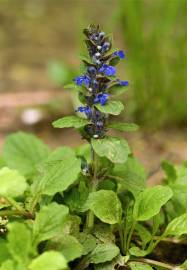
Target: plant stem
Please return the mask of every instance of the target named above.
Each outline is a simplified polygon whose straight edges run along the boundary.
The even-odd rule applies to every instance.
[[[13,198],[7,197],[6,196],[6,200],[17,210],[20,211],[24,211],[24,207],[23,209]]]
[[[130,244],[135,227],[136,223],[136,222],[134,219],[133,221],[130,232],[129,231],[129,235],[127,241],[127,253],[129,250]]]
[[[165,263],[149,259],[144,258],[140,258],[140,259],[131,260],[131,261],[135,261],[139,262],[146,263],[153,265],[162,267],[168,269],[172,270],[177,269],[181,269],[179,268],[178,268],[175,266]]]
[[[89,188],[90,192],[92,192],[96,191],[98,182],[97,177],[98,158],[92,147],[92,144],[91,146],[91,150],[92,166],[93,176],[91,180]],[[86,221],[86,228],[90,230],[93,228],[94,224],[94,214],[90,209],[87,214]]]
[[[3,210],[1,211],[0,212],[0,216],[15,216],[13,215],[18,216],[22,216],[29,219],[34,219],[34,215],[30,212],[25,211],[13,210]]]

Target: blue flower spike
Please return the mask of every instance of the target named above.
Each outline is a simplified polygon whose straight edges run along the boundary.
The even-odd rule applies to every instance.
[[[89,56],[89,61],[83,59],[85,70],[84,74],[82,74],[74,79],[75,84],[79,86],[84,86],[80,91],[80,101],[84,105],[79,106],[76,111],[85,114],[89,122],[84,127],[84,131],[82,135],[85,139],[89,140],[92,138],[97,139],[102,138],[106,135],[107,129],[106,125],[108,116],[100,107],[110,104],[109,97],[110,97],[109,92],[110,86],[118,84],[117,85],[121,87],[128,86],[128,81],[122,80],[116,78],[116,67],[112,63],[114,58],[125,59],[125,53],[121,50],[117,50],[113,53],[108,54],[112,46],[111,40],[110,36],[106,35],[105,32],[101,31],[99,26],[91,25],[83,31],[86,37],[85,41]],[[94,106],[97,104],[98,106]]]

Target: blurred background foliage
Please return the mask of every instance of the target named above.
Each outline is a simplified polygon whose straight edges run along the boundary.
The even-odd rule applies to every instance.
[[[0,95],[12,92],[17,93],[31,92],[34,96],[41,90],[52,92],[56,90],[61,92],[64,84],[71,82],[72,78],[79,73],[80,53],[84,53],[82,29],[90,23],[99,23],[105,32],[113,33],[114,39],[114,47],[124,50],[127,56],[124,62],[120,64],[119,70],[120,78],[131,81],[128,93],[122,98],[127,105],[123,118],[134,121],[146,129],[165,128],[169,126],[187,126],[187,92],[186,79],[187,57],[187,29],[186,24],[187,0],[63,0],[0,0]],[[64,109],[66,101],[66,95],[61,102],[60,114],[65,114]],[[53,108],[59,108],[59,100],[49,101]],[[54,106],[56,101],[58,106]]]

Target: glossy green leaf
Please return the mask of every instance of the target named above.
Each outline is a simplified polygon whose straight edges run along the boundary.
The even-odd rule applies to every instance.
[[[9,169],[10,168],[5,167],[1,169],[0,170],[0,195],[4,197],[15,197],[19,196],[23,194],[27,187],[26,178],[21,175],[20,175],[18,171]]]
[[[133,212],[134,219],[138,221],[142,221],[147,220],[154,216],[158,214],[162,206],[172,197],[173,193],[171,189],[169,187],[165,186],[154,186],[156,187],[148,188],[139,194],[136,199]]]
[[[49,195],[53,195],[58,192],[61,192],[65,190],[72,184],[75,182],[81,170],[81,161],[74,156],[76,155],[68,155],[62,160],[55,160],[57,161],[47,163],[44,173],[43,177],[41,179],[38,184],[38,190],[43,194]]]
[[[16,262],[17,261],[18,263],[25,264],[26,265],[29,261],[29,255],[32,249],[31,236],[31,231],[22,223],[15,222],[13,223],[9,223],[8,226],[9,233],[8,234],[8,247],[9,251]]]
[[[153,269],[149,264],[138,262],[130,262],[129,265],[131,269],[132,270],[153,270]]]
[[[89,256],[89,260],[91,264],[92,263],[96,264],[105,262],[110,261],[118,255],[120,251],[119,252],[119,248],[116,245],[109,243],[105,244],[98,244],[96,247]]]
[[[21,173],[27,176],[29,176],[34,173],[36,172],[38,166],[48,157],[49,151],[48,147],[40,140],[36,137],[34,135],[21,132],[18,132],[8,136],[5,141],[5,144],[3,150],[3,156],[6,163],[10,168],[16,169]]]
[[[111,124],[110,124],[106,127],[118,130],[124,132],[130,132],[138,130],[139,127],[137,127],[139,126],[133,123],[113,123]]]
[[[112,175],[120,177],[116,179],[121,186],[121,189],[126,189],[130,191],[134,196],[135,197],[142,191],[145,189],[146,185],[146,173],[144,168],[140,162],[136,159],[130,156],[124,164],[115,164],[112,174]]]
[[[170,235],[176,236],[180,236],[184,234],[187,234],[187,215],[186,213],[172,220],[168,225],[164,233],[165,236]]]
[[[47,251],[32,261],[28,268],[30,270],[63,270],[68,268],[67,265],[67,263],[64,257],[60,252],[54,251]]]
[[[91,142],[94,150],[99,156],[103,157],[103,156],[108,158],[108,159],[114,163],[122,163],[126,162],[127,158],[130,153],[130,149],[126,140],[118,138],[112,137],[106,137],[102,139],[92,139],[92,141]]]
[[[107,114],[118,115],[124,110],[124,105],[119,101],[110,101],[103,106],[100,104],[95,105],[98,110],[102,112]]]
[[[90,122],[87,119],[81,118],[77,116],[68,116],[64,117],[53,122],[53,127],[58,128],[71,128],[69,127],[79,128],[84,126],[88,124]]]
[[[40,242],[51,238],[54,237],[60,233],[64,225],[69,211],[67,206],[61,205],[60,205],[54,202],[49,205],[44,207],[36,214],[36,218],[33,227],[33,240],[36,245]]]
[[[93,192],[89,195],[87,203],[88,208],[93,211],[96,216],[103,222],[110,224],[114,224],[119,223],[121,219],[122,211],[121,204],[115,192],[108,190],[102,190],[94,192]]]

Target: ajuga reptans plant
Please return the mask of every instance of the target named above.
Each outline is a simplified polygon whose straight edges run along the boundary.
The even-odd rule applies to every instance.
[[[80,105],[76,109],[76,115],[62,118],[55,121],[52,125],[57,128],[67,128],[74,127],[79,132],[86,143],[74,149],[64,146],[58,148],[52,151],[49,147],[33,135],[21,132],[7,136],[0,161],[0,270],[78,270],[87,269],[104,270],[127,269],[136,270],[187,269],[186,253],[181,252],[179,256],[173,256],[168,260],[160,255],[164,249],[164,255],[167,249],[164,243],[172,243],[174,250],[180,252],[181,244],[185,245],[187,232],[187,168],[186,164],[176,168],[166,161],[162,165],[166,175],[163,185],[146,188],[146,181],[147,176],[143,167],[133,155],[123,135],[119,137],[111,136],[109,130],[114,129],[124,132],[137,130],[137,126],[133,124],[110,122],[110,115],[119,115],[123,109],[123,104],[114,98],[125,91],[129,83],[116,77],[116,64],[125,57],[124,51],[118,49],[112,50],[111,37],[102,32],[98,26],[90,25],[84,32],[89,56],[83,58],[82,73],[73,80],[72,91],[79,94]]]

